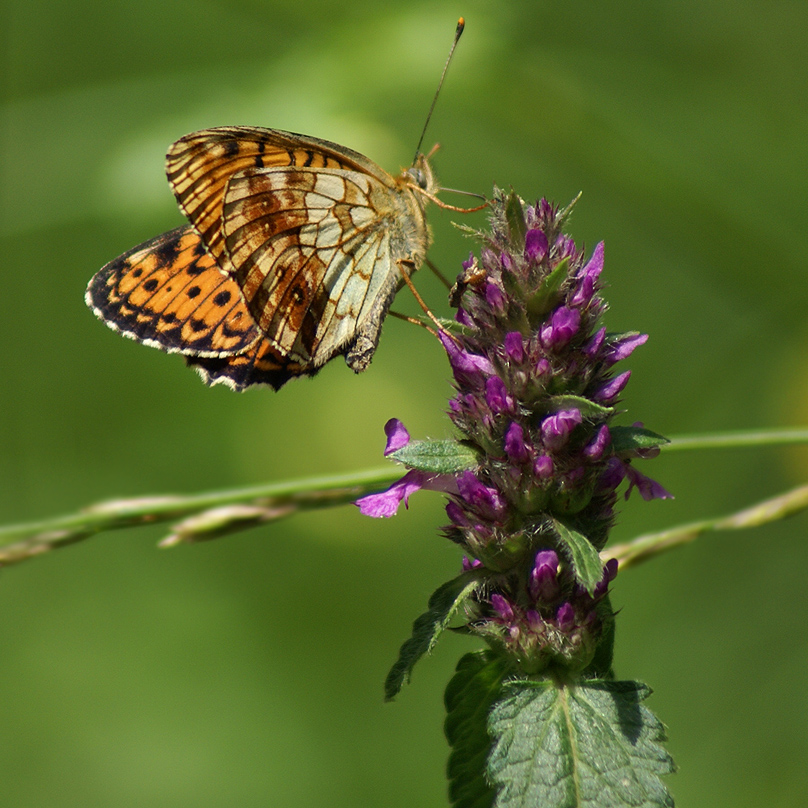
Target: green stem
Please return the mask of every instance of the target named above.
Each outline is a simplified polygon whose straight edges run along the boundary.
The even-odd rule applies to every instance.
[[[672,437],[669,443],[660,448],[667,452],[673,451],[714,448],[743,448],[759,446],[770,446],[808,443],[808,429],[800,428],[792,429],[749,430],[697,435],[683,435]]]
[[[211,492],[185,496],[158,496],[116,500],[98,503],[73,514],[42,521],[0,528],[0,567],[25,560],[48,551],[83,540],[101,531],[184,519],[164,546],[215,537],[298,512],[349,503],[361,496],[385,486],[402,475],[399,467],[392,467],[348,474],[309,478],[246,488]]]
[[[705,533],[722,530],[733,530],[761,526],[796,514],[808,508],[808,486],[801,486],[783,494],[765,500],[731,515],[697,522],[660,532],[641,536],[629,542],[607,548],[600,554],[604,562],[611,558],[617,558],[621,571],[635,565],[648,560],[674,547],[689,543]]]

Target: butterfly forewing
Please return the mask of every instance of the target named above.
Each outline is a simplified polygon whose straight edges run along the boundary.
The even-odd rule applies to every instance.
[[[169,182],[182,210],[197,230],[212,255],[219,262],[222,255],[221,217],[227,183],[233,176],[246,169],[285,166],[319,168],[346,168],[393,179],[363,155],[330,142],[292,133],[255,127],[219,127],[189,134],[173,144],[167,154],[166,169]]]

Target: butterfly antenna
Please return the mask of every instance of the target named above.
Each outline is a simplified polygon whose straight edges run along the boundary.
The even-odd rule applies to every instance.
[[[456,47],[465,27],[464,17],[460,17],[458,21],[453,41],[435,94],[420,137],[416,150],[413,164],[417,161],[429,122],[435,107],[450,62]]]

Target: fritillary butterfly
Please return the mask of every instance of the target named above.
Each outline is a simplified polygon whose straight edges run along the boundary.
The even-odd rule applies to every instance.
[[[368,366],[376,348],[383,319],[403,278],[421,266],[431,239],[423,208],[438,188],[429,163],[420,153],[412,167],[395,178],[359,153],[328,141],[283,131],[248,127],[222,127],[191,133],[173,144],[167,155],[168,181],[189,224],[149,240],[107,264],[90,280],[85,301],[110,328],[147,345],[184,356],[209,385],[222,383],[237,391],[259,383],[278,389],[292,377],[313,374],[333,357],[344,353],[348,365],[358,373]]]

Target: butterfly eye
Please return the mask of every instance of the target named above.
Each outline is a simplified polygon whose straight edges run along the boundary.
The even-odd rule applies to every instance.
[[[425,171],[421,168],[414,166],[410,168],[405,172],[410,175],[418,186],[423,190],[427,190],[429,183],[428,178]]]

